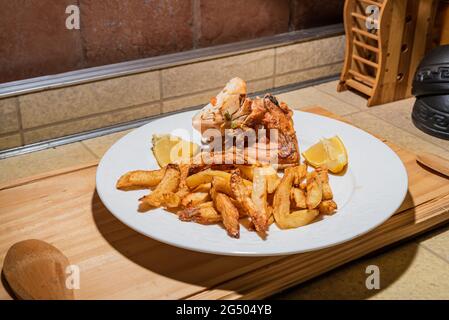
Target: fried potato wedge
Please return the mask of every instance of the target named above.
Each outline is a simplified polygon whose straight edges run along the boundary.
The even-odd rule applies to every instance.
[[[181,200],[181,205],[185,207],[193,206],[193,207],[205,202],[210,201],[211,199],[209,192],[193,192],[191,193],[190,193]]]
[[[178,216],[180,220],[185,221],[193,221],[202,224],[214,224],[222,221],[222,216],[217,212],[213,206],[200,206],[196,207],[189,207],[182,210],[178,212]]]
[[[301,165],[294,167],[295,176],[294,181],[294,185],[299,186],[303,179],[306,177],[307,173],[307,165],[305,164],[301,164]]]
[[[215,190],[215,191],[223,193],[228,195],[229,196],[233,196],[232,191],[230,185],[230,181],[229,181],[225,178],[214,176],[212,181],[212,185]]]
[[[165,173],[161,181],[157,186],[152,193],[139,199],[141,201],[147,205],[154,207],[158,207],[162,205],[164,201],[164,194],[174,193],[178,188],[179,183],[180,179],[180,171],[177,165],[168,164],[166,168]]]
[[[239,238],[240,233],[239,217],[239,213],[237,209],[233,204],[230,199],[226,194],[220,193],[217,192],[214,198],[215,207],[221,215],[223,224],[229,235],[234,238]]]
[[[211,186],[212,188],[212,183],[203,183],[205,184],[201,184],[196,187],[191,191],[193,192],[210,192]]]
[[[307,208],[306,201],[306,196],[304,192],[304,191],[299,188],[292,188],[291,191],[291,200],[293,201],[295,209],[296,208],[303,209]]]
[[[251,198],[255,205],[256,209],[260,211],[268,217],[267,212],[267,185],[266,176],[263,168],[258,167],[253,169],[253,184],[252,189]]]
[[[318,209],[321,214],[327,215],[331,215],[335,213],[337,209],[337,204],[332,200],[324,200],[319,204]]]
[[[287,217],[290,213],[290,194],[291,190],[295,177],[295,172],[293,168],[286,168],[283,176],[280,183],[275,192],[273,200],[273,213],[276,224],[282,229],[286,228],[290,228],[287,221]]]
[[[167,208],[175,208],[179,207],[181,202],[181,198],[178,194],[178,193],[169,192],[162,195],[163,197],[162,205]]]
[[[248,165],[237,165],[237,168],[240,170],[242,177],[250,181],[253,181],[253,176],[254,166]]]
[[[288,216],[283,219],[282,225],[282,229],[293,228],[301,227],[311,223],[319,215],[319,211],[315,209],[310,210],[308,209],[302,209],[304,210],[294,211],[288,214]]]
[[[244,180],[240,175],[238,169],[232,172],[230,180],[231,189],[235,199],[238,201],[241,207],[247,214],[251,219],[254,224],[257,231],[264,235],[268,228],[267,218],[265,214],[256,208],[255,204],[250,197],[247,192],[248,189],[245,187],[243,182]]]
[[[220,177],[225,179],[229,182],[231,177],[231,173],[223,171],[207,169],[208,170],[201,171],[188,177],[186,180],[187,186],[191,189],[195,188],[196,187],[201,184],[208,183],[212,182],[213,177]],[[242,179],[244,184],[249,187],[251,186],[252,188],[252,182],[245,179]]]
[[[307,187],[306,200],[306,204],[308,209],[314,209],[319,205],[322,200],[322,190],[321,183],[318,182],[316,178],[314,178],[309,181],[308,182]]]
[[[180,175],[180,180],[178,189],[177,194],[178,197],[182,199],[183,198],[190,192],[189,188],[187,185],[186,180],[189,174],[189,171],[190,165],[186,164],[181,164],[179,165]]]
[[[158,185],[161,181],[164,176],[166,168],[162,168],[162,169],[150,171],[140,170],[131,171],[126,173],[120,177],[116,184],[116,188],[122,190],[132,190],[152,188]]]
[[[329,179],[328,170],[326,167],[318,167],[316,170],[317,174],[317,178],[321,183],[323,196],[323,200],[329,200],[333,199],[333,193],[329,183]]]

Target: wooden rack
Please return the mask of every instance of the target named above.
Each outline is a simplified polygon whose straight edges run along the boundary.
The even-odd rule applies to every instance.
[[[346,38],[346,50],[344,66],[337,89],[340,92],[350,88],[359,92],[368,97],[368,106],[380,104],[402,99],[411,96],[411,87],[414,74],[419,62],[430,47],[430,33],[435,15],[437,1],[433,0],[346,0],[344,10],[344,18]],[[378,14],[374,15],[372,9],[377,8]]]

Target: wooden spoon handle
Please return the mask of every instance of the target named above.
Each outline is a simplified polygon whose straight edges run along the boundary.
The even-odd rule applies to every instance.
[[[426,166],[448,177],[449,177],[449,160],[441,157],[434,154],[428,153],[419,153],[417,156],[417,161]]]

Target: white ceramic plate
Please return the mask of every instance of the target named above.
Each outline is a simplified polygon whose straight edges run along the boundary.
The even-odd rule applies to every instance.
[[[180,136],[186,135],[191,140],[199,142],[201,137],[191,128],[192,111],[169,116],[156,120],[129,133],[114,144],[103,157],[97,169],[96,181],[98,194],[109,211],[129,227],[145,235],[165,243],[187,249],[216,254],[246,256],[266,256],[291,254],[314,250],[331,246],[350,240],[371,230],[389,218],[401,204],[406,194],[408,182],[406,171],[403,164],[396,154],[386,145],[376,138],[361,130],[339,121],[305,112],[294,111],[294,123],[301,150],[304,150],[321,138],[339,135],[344,142],[349,154],[349,166],[345,174],[341,176],[330,175],[330,183],[334,193],[334,198],[339,208],[337,213],[304,227],[288,230],[281,230],[271,224],[266,240],[262,240],[257,234],[241,228],[240,240],[229,237],[221,225],[204,225],[180,221],[177,216],[162,209],[153,210],[143,214],[137,211],[139,198],[149,192],[147,190],[131,191],[126,192],[117,190],[115,186],[117,179],[127,171],[139,169],[157,169],[158,167],[151,151],[151,134],[171,133]]]

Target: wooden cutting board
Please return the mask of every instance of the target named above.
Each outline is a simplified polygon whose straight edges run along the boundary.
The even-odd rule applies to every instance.
[[[75,294],[78,299],[216,299],[263,298],[309,279],[380,248],[429,229],[449,220],[449,180],[426,170],[416,163],[414,155],[387,142],[400,157],[406,166],[409,177],[409,189],[406,199],[397,213],[380,227],[356,239],[334,247],[312,252],[288,256],[260,258],[221,256],[194,252],[173,247],[148,238],[128,228],[106,210],[95,191],[95,175],[97,163],[49,173],[0,186],[0,264],[2,265],[7,250],[13,243],[26,239],[34,238],[49,242],[65,253],[71,262],[80,268],[80,287]],[[313,108],[307,111],[338,118],[321,108]],[[0,299],[10,299],[2,281],[0,288]]]

